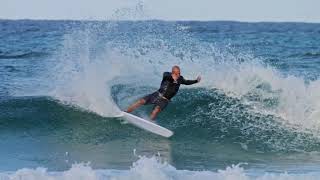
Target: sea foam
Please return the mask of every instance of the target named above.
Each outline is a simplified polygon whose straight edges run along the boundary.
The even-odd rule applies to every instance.
[[[264,172],[255,173],[249,172],[239,165],[233,165],[222,170],[214,171],[201,171],[179,170],[173,166],[164,162],[160,162],[158,158],[154,157],[149,158],[145,157],[140,157],[140,159],[134,163],[129,170],[121,170],[105,169],[95,170],[87,164],[79,163],[81,164],[75,164],[68,170],[60,172],[53,172],[49,171],[45,168],[41,168],[31,169],[25,168],[12,172],[0,172],[0,179],[5,180],[78,180],[153,180],[227,180],[299,180],[315,180],[320,178],[320,174],[318,173],[291,174],[286,172],[280,173],[270,173]]]

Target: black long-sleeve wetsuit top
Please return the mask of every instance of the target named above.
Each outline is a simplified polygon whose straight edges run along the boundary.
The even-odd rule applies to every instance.
[[[181,75],[175,82],[174,79],[172,77],[170,72],[164,72],[163,74],[163,78],[159,89],[158,92],[167,99],[169,100],[174,96],[175,96],[178,91],[181,84],[188,85],[194,84],[198,82],[197,80],[185,80]]]

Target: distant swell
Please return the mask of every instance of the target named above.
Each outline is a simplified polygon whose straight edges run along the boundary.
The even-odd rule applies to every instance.
[[[309,57],[320,57],[320,52],[307,52],[309,53],[305,53],[304,56]]]
[[[0,53],[0,59],[20,59],[27,58],[40,57],[48,55],[46,54],[48,53],[36,52],[26,52],[28,53],[15,54],[1,55]]]

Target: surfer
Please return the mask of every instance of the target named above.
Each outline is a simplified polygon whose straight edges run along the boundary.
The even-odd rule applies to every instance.
[[[181,84],[187,85],[191,85],[200,82],[201,78],[199,75],[196,80],[188,80],[184,79],[184,77],[180,75],[180,67],[178,66],[173,66],[172,68],[172,72],[164,72],[163,74],[163,78],[160,87],[157,91],[146,96],[140,99],[130,106],[128,108],[126,112],[130,113],[142,105],[154,104],[154,106],[153,110],[150,115],[150,117],[153,121],[156,118],[157,114],[163,110],[167,106],[170,101],[171,98],[175,96],[178,91]]]

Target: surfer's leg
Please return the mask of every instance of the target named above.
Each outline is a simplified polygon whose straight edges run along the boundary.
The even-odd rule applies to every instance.
[[[150,104],[157,98],[158,94],[159,93],[155,92],[154,93],[146,95],[146,96],[140,99],[130,106],[128,108],[126,112],[130,113],[131,112],[133,111],[142,105],[149,104]]]
[[[125,111],[129,113],[133,111],[142,105],[143,105],[147,102],[143,99],[141,99],[135,102],[135,103],[128,107],[127,111]]]
[[[161,112],[161,110],[160,106],[155,106],[155,107],[152,112],[150,116],[150,119],[153,120],[155,119],[159,112]]]

